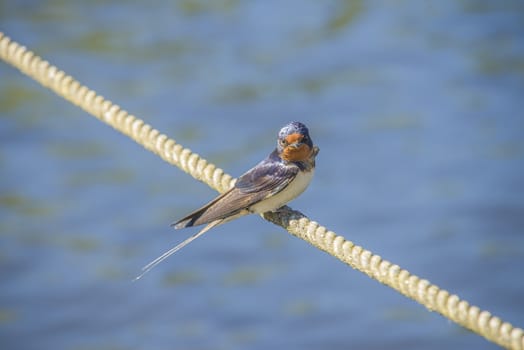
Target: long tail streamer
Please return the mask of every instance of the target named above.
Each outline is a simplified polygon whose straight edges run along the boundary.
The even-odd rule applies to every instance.
[[[187,239],[182,242],[174,247],[170,249],[146,265],[142,269],[142,273],[133,280],[136,281],[143,277],[144,275],[155,267],[170,256],[178,251],[197,238],[201,236],[209,230],[214,227],[220,224],[224,220],[215,220],[207,225],[201,230]]]

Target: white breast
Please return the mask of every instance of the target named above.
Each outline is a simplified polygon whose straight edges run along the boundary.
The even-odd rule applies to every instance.
[[[280,192],[271,197],[260,202],[250,207],[250,210],[256,213],[262,213],[275,210],[281,207],[289,202],[301,194],[308,186],[312,179],[315,170],[310,170],[312,171],[304,172],[300,171],[292,182],[285,188]]]

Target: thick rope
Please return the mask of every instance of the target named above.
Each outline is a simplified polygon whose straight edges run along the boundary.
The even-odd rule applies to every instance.
[[[288,208],[277,213],[267,213],[262,216],[268,220],[285,228],[288,232],[337,258],[347,264],[423,305],[431,311],[435,311],[462,326],[505,348],[524,350],[524,331],[479,308],[425,280],[414,275],[394,264],[351,242],[311,220],[301,213]],[[220,192],[224,192],[232,186],[235,180],[221,169],[203,159],[198,155],[183,147],[157,130],[81,84],[73,78],[17,43],[12,41],[0,31],[0,57],[5,61],[67,100],[79,106],[86,111],[134,140],[166,161]]]

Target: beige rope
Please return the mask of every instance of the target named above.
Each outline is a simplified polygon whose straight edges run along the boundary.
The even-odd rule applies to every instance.
[[[506,348],[524,350],[524,331],[476,307],[429,282],[414,275],[396,265],[349,241],[315,222],[310,220],[300,212],[288,208],[280,213],[267,213],[263,215],[267,220],[283,227],[289,232],[362,272],[406,296],[419,302],[431,311],[435,311],[464,327]],[[216,167],[152,127],[81,84],[74,79],[10,39],[0,32],[0,57],[5,61],[58,94],[134,140],[166,161],[220,192],[224,192],[232,186],[235,180],[221,169]]]

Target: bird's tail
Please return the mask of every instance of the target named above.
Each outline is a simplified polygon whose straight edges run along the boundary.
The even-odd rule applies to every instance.
[[[222,223],[223,223],[224,219],[219,219],[210,223],[197,233],[167,251],[143,267],[141,274],[137,276],[134,280],[135,282],[141,278],[148,272],[170,256],[194,240],[199,237],[212,228]]]

